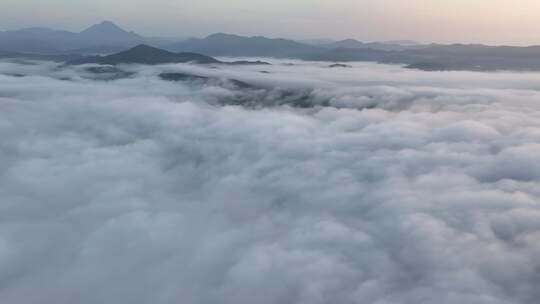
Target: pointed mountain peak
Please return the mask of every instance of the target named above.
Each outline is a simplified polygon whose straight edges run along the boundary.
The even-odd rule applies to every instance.
[[[104,21],[100,23],[93,25],[81,32],[82,35],[88,36],[93,38],[110,39],[131,39],[140,38],[140,36],[135,33],[126,31],[114,23],[110,21]]]
[[[104,21],[100,23],[93,25],[86,29],[81,32],[84,33],[100,31],[110,31],[123,32],[127,32],[112,22],[110,21]]]
[[[146,52],[165,53],[170,53],[170,52],[157,48],[144,44],[140,44],[124,52]]]

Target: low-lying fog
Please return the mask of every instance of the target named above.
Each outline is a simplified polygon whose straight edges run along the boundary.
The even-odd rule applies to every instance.
[[[1,303],[89,303],[247,303],[470,304],[535,303],[540,296],[540,79],[540,73],[419,72],[395,66],[355,63],[348,67],[329,68],[330,63],[273,60],[270,66],[199,66],[183,64],[155,66],[71,67],[45,62],[0,62],[0,296]],[[161,73],[180,73],[182,81],[162,80]]]

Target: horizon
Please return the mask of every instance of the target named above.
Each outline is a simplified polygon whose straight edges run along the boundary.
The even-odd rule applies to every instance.
[[[232,32],[217,31],[197,36],[177,36],[153,35],[149,36],[137,31],[124,26],[113,20],[101,20],[78,29],[72,29],[58,28],[42,25],[25,26],[17,28],[4,29],[0,27],[0,32],[4,32],[34,29],[46,29],[51,30],[66,31],[74,33],[80,33],[94,26],[106,23],[110,23],[118,27],[127,32],[132,32],[147,38],[162,38],[183,40],[193,38],[197,38],[202,39],[212,35],[218,34],[233,35],[245,37],[261,37],[273,39],[282,39],[293,40],[298,42],[307,43],[310,41],[322,41],[326,40],[336,42],[348,40],[354,40],[366,43],[397,43],[406,41],[424,45],[436,44],[434,45],[475,45],[494,46],[498,47],[502,46],[521,47],[529,47],[540,46],[540,41],[536,44],[493,44],[477,42],[466,42],[454,41],[447,42],[423,41],[412,39],[396,39],[374,40],[364,40],[354,37],[335,38],[331,37],[307,37],[293,38],[285,36],[276,36],[257,34],[250,35]]]
[[[156,0],[150,5],[141,1],[130,2],[116,1],[89,3],[74,1],[57,0],[45,6],[36,0],[30,0],[20,3],[13,0],[6,0],[0,7],[0,29],[11,30],[33,27],[43,27],[73,31],[78,31],[99,20],[111,20],[125,28],[145,36],[164,37],[203,37],[216,32],[232,33],[244,36],[257,36],[276,37],[298,40],[324,39],[341,40],[349,38],[367,42],[376,41],[413,40],[421,43],[508,45],[523,46],[540,44],[540,39],[536,34],[540,28],[537,20],[540,15],[540,3],[528,0],[517,6],[508,0],[496,5],[486,0],[481,0],[472,4],[459,1],[448,3],[435,3],[425,0],[414,0],[407,3],[389,3],[385,1],[365,0],[361,1],[343,0],[326,3],[322,0],[312,1],[299,0],[271,2],[238,0],[224,4],[206,0],[190,3],[182,1]]]

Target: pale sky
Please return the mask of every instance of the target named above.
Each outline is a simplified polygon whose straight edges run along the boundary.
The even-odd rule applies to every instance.
[[[494,44],[540,44],[540,1],[534,0],[363,0],[172,0],[0,0],[0,29],[14,29],[23,27],[42,26],[78,31],[92,24],[108,19],[127,29],[146,35],[169,36],[202,36],[216,32],[223,32],[247,35],[261,35],[299,39],[304,38],[355,38],[366,41],[408,39],[424,42],[474,42]]]

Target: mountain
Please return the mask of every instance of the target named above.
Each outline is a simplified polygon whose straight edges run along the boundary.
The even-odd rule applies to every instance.
[[[78,36],[74,33],[66,31],[62,31],[45,28],[28,28],[24,29],[0,32],[0,49],[6,51],[15,52],[30,53],[51,54],[60,53],[62,45],[70,44],[68,42],[74,39]]]
[[[540,55],[540,46],[516,47],[518,46],[490,46],[479,44],[453,44],[449,45],[433,44],[423,48],[411,51],[411,53],[424,55],[431,54],[462,56],[489,57],[494,57],[501,56],[505,57],[514,56],[536,57]]]
[[[99,40],[103,41],[110,40],[141,40],[143,37],[133,32],[126,31],[115,24],[109,21],[104,21],[92,26],[82,31],[79,36],[83,38]]]
[[[68,62],[70,64],[84,64],[89,63],[117,65],[118,64],[152,64],[179,63],[185,63],[190,62],[202,64],[219,63],[221,62],[211,57],[195,53],[175,53],[141,44],[126,51],[107,56],[100,56],[88,57]]]
[[[138,44],[148,42],[150,39],[141,36],[135,33],[126,31],[109,21],[106,21],[92,26],[79,33],[53,29],[36,27],[10,31],[0,32],[0,49],[13,52],[32,53],[53,55],[72,53],[76,50],[82,54],[81,50],[90,49],[94,50],[98,53],[103,53],[99,50],[95,50],[100,46],[107,46],[107,48],[124,49],[128,47],[132,47]]]
[[[76,34],[72,32],[41,27],[32,27],[30,28],[26,28],[18,30],[5,32],[9,34],[10,33],[16,35],[24,36],[28,38],[37,38],[41,36],[46,36],[52,38],[52,37],[56,38],[65,39],[71,39],[76,37]]]
[[[331,44],[336,42],[336,40],[335,40],[323,38],[319,39],[311,39],[297,40],[297,42],[305,44],[310,45],[318,46]]]
[[[352,48],[340,47],[326,50],[325,52],[312,57],[306,59],[317,61],[349,62],[357,61],[376,62],[384,63],[388,62],[388,58],[394,54],[398,54],[398,52],[373,49],[369,48]]]
[[[516,70],[523,71],[540,70],[540,46],[519,47],[511,46],[489,46],[477,44],[455,44],[451,45],[433,45],[420,49],[406,51],[407,55],[416,57],[422,60],[417,60],[416,65],[441,66],[448,70],[477,70],[481,71],[492,70]]]
[[[101,44],[93,46],[70,50],[72,53],[85,55],[90,56],[99,56],[108,55],[120,52],[125,50],[131,46],[131,45],[126,46],[124,45],[120,45],[112,43],[108,44]],[[136,44],[137,45],[135,42],[130,44]]]
[[[381,43],[390,44],[395,44],[405,46],[417,46],[422,45],[422,44],[416,41],[410,40],[393,40],[389,41],[385,41]]]
[[[288,58],[300,58],[317,54],[321,52],[321,48],[311,45],[300,43],[292,40],[282,39],[273,39],[259,36],[255,37],[246,37],[228,34],[219,33],[214,34],[202,39],[189,39],[183,42],[170,45],[167,49],[174,51],[181,51],[196,52],[216,56],[250,56],[265,57]]]
[[[454,44],[456,45],[433,45],[404,50],[380,50],[368,48],[343,48],[329,49],[325,53],[314,56],[308,59],[320,61],[340,61],[344,62],[357,61],[362,61],[395,64],[403,64],[410,68],[432,71],[457,70],[490,71],[504,70],[527,71],[540,71],[540,46],[522,47],[498,46],[472,45]]]
[[[202,39],[196,39],[194,38],[168,46],[167,49],[174,51],[184,51],[197,52],[217,56],[227,56],[238,57],[243,56],[266,57],[307,59],[314,58],[327,54],[329,50],[344,49],[369,49],[387,51],[400,51],[425,47],[409,41],[389,43],[385,42],[378,42],[366,43],[352,39],[348,39],[340,41],[332,41],[324,40],[299,42],[285,39],[273,39],[259,36],[253,37],[248,37],[219,33],[214,34]],[[331,61],[340,59],[327,58]]]
[[[184,52],[176,53],[153,47],[147,45],[141,44],[125,51],[106,56],[93,56],[77,58],[66,63],[74,65],[95,63],[93,64],[106,64],[110,65],[123,64],[146,64],[151,65],[155,64],[178,63],[216,64],[230,65],[234,65],[238,66],[243,65],[270,65],[269,63],[261,61],[238,61],[228,62],[220,61],[212,57],[192,52]]]
[[[63,62],[81,59],[81,55],[75,54],[51,55],[44,54],[22,53],[7,51],[0,50],[0,59],[10,59],[33,60],[40,60],[44,61]]]
[[[355,48],[364,49],[368,48],[377,50],[392,51],[399,51],[404,50],[415,49],[423,47],[422,45],[409,41],[370,42],[363,42],[353,39],[348,39],[321,45],[321,46],[332,49],[341,48]]]
[[[237,64],[265,64],[261,62],[222,62],[202,54],[213,56],[294,58],[298,59],[337,62],[362,61],[405,65],[411,68],[426,70],[466,70],[489,71],[497,70],[540,71],[540,46],[523,47],[503,46],[490,46],[475,44],[461,44],[443,45],[437,44],[423,45],[410,41],[366,42],[350,39],[320,44],[314,45],[291,40],[260,37],[248,37],[219,33],[200,39],[194,38],[172,44],[170,39],[144,37],[133,32],[126,31],[108,20],[87,28],[79,33],[37,27],[11,31],[0,32],[0,55],[5,58],[11,53],[13,57],[26,58],[74,58],[69,54],[88,55],[116,54],[109,56],[101,56],[87,57],[73,62],[120,63],[142,63],[151,64],[175,62],[187,62]],[[155,47],[166,48],[166,51]]]

